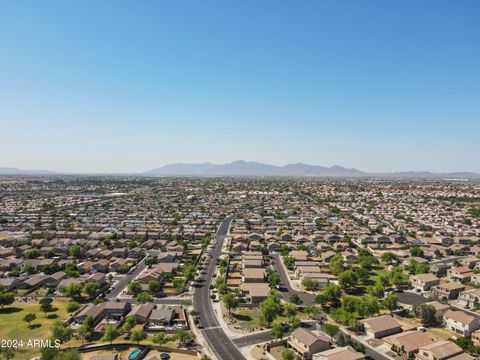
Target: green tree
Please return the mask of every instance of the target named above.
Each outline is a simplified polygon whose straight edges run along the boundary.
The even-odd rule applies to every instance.
[[[184,279],[180,278],[174,278],[172,281],[173,286],[175,289],[177,293],[181,293],[185,288],[185,283]]]
[[[396,310],[398,307],[399,306],[398,301],[398,296],[394,294],[389,294],[391,295],[387,295],[383,301],[383,305],[386,309],[390,311],[390,314],[392,314],[394,310]]]
[[[284,311],[285,315],[289,320],[289,322],[292,322],[293,318],[297,315],[297,308],[294,304],[290,304],[288,303],[284,305]]]
[[[352,288],[356,286],[358,281],[358,278],[354,271],[350,269],[349,269],[340,273],[338,278],[339,282],[339,285],[344,289]]]
[[[13,303],[15,299],[15,297],[14,293],[10,292],[1,291],[0,294],[0,306],[2,310],[6,305],[9,305]]]
[[[311,317],[320,313],[320,309],[316,306],[313,304],[306,304],[304,308],[304,312],[310,316]]]
[[[396,265],[388,275],[388,279],[391,284],[398,287],[399,286],[404,285],[408,283],[408,279],[406,275],[403,271],[401,267],[397,266]]]
[[[283,257],[283,261],[286,268],[287,266],[287,269],[292,270],[295,263],[295,259],[289,255]]]
[[[94,295],[98,290],[99,288],[99,283],[90,281],[86,283],[83,288],[83,292],[89,296],[90,297]]]
[[[69,251],[69,255],[74,258],[79,258],[81,254],[81,247],[78,245],[74,245],[70,247]]]
[[[58,320],[53,323],[51,328],[52,336],[53,338],[58,340],[62,343],[66,342],[71,339],[72,335],[72,331],[68,326],[68,325],[59,320]]]
[[[150,280],[148,284],[149,286],[149,290],[151,293],[155,293],[160,291],[161,290],[161,286],[159,282],[155,280]]]
[[[424,253],[422,249],[416,246],[411,248],[410,249],[409,251],[412,256],[417,257],[423,257],[424,255]]]
[[[75,283],[71,283],[65,287],[62,291],[64,295],[73,299],[73,298],[78,297],[80,296],[82,291],[82,286],[79,284]]]
[[[136,298],[137,302],[142,303],[152,302],[153,300],[152,296],[146,292],[141,292],[137,294]]]
[[[370,254],[367,255],[359,256],[357,260],[356,261],[363,269],[370,270],[373,266],[378,264],[378,260],[372,255]]]
[[[436,310],[434,306],[433,305],[421,304],[415,304],[413,307],[412,311],[415,317],[420,319],[421,323],[425,325],[432,325],[436,323],[437,322],[436,315]]]
[[[237,307],[238,307],[239,302],[236,296],[233,295],[235,294],[229,293],[228,293],[223,296],[223,300],[225,307],[227,310],[229,315],[231,314],[231,310],[236,308]]]
[[[280,284],[281,282],[281,280],[279,274],[275,272],[272,272],[268,277],[268,281],[271,287],[274,287]]]
[[[338,285],[331,283],[327,283],[329,284],[326,284],[323,290],[322,294],[317,295],[315,299],[315,302],[323,305],[327,305],[328,304],[334,307],[336,307],[340,304],[340,300],[342,293],[341,287]]]
[[[326,325],[325,323],[324,329],[325,333],[330,336],[331,340],[332,344],[333,342],[333,337],[338,333],[340,329],[339,326],[332,324],[327,323]]]
[[[275,324],[272,328],[270,332],[270,333],[273,337],[277,339],[281,339],[283,336],[283,329],[281,325],[279,324]]]
[[[28,327],[31,328],[31,322],[32,322],[36,319],[36,315],[33,313],[28,313],[23,317],[23,321],[24,321],[28,323]]]
[[[151,256],[153,257],[148,257],[145,261],[146,267],[147,265],[150,269],[152,265],[156,264],[158,260],[157,256]]]
[[[344,269],[344,262],[343,258],[341,254],[335,254],[329,261],[329,271],[334,275],[338,276]]]
[[[67,303],[66,309],[68,313],[72,313],[76,311],[80,308],[80,304],[78,302],[74,301],[71,301]]]
[[[146,339],[146,334],[143,329],[139,329],[131,332],[130,339],[132,341],[138,344],[143,340]]]
[[[105,328],[103,337],[100,339],[103,341],[108,341],[111,345],[113,341],[120,336],[120,334],[119,330],[114,327],[110,324],[108,324]]]
[[[39,302],[40,306],[40,309],[44,314],[46,316],[48,312],[52,312],[53,310],[53,304],[52,306],[53,299],[49,297],[44,297],[46,298],[42,298]]]
[[[261,302],[259,307],[260,307],[261,318],[267,323],[267,326],[270,326],[271,324],[275,319],[281,313],[282,309],[280,304],[275,301],[272,297],[268,297],[267,299]]]
[[[178,329],[176,332],[175,337],[179,342],[179,346],[182,347],[194,341],[195,337],[192,332],[184,329]]]
[[[378,298],[382,298],[384,295],[385,290],[384,286],[380,283],[378,283],[370,287],[369,285],[367,288],[367,294]]]
[[[142,290],[141,284],[137,281],[133,280],[135,281],[133,281],[129,283],[127,288],[130,295],[137,296]]]
[[[87,316],[82,323],[82,324],[78,330],[78,334],[81,338],[82,340],[82,346],[85,340],[89,340],[93,336],[94,324],[94,320],[91,316]]]
[[[136,318],[132,315],[128,316],[127,316],[124,323],[122,327],[122,332],[124,333],[128,333],[133,329],[136,324]]]
[[[316,290],[319,288],[319,283],[317,280],[309,278],[304,278],[302,281],[302,285],[307,291],[311,291]]]
[[[384,263],[389,264],[395,263],[399,260],[398,256],[391,252],[386,252],[382,254],[381,259]]]
[[[289,349],[285,349],[281,354],[282,358],[282,360],[295,360],[295,355],[293,351]]]
[[[300,295],[294,294],[293,294],[289,297],[289,301],[294,304],[297,304],[298,305],[302,303],[302,301],[299,296]]]
[[[154,335],[152,340],[155,344],[159,345],[163,345],[167,343],[169,340],[165,333],[166,332],[161,331]]]

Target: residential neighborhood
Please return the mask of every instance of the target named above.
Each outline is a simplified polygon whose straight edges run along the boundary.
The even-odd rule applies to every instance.
[[[23,342],[36,335],[60,340],[58,349],[15,348],[15,359],[54,358],[48,352],[78,351],[83,359],[97,359],[102,356],[135,359],[173,358],[318,359],[476,359],[480,353],[480,288],[477,277],[480,273],[480,186],[476,182],[410,181],[325,181],[239,179],[64,177],[4,177],[0,179],[0,261],[3,311],[0,315],[2,338],[21,333]]]

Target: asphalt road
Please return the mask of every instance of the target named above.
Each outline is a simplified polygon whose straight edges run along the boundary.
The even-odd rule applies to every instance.
[[[281,291],[282,296],[284,300],[289,301],[290,295],[297,294],[302,301],[303,304],[310,304],[314,303],[315,295],[296,290],[291,287],[289,282],[287,273],[286,273],[284,268],[281,263],[280,254],[273,254],[272,264],[279,275],[281,280],[282,284],[287,291]]]
[[[406,291],[402,293],[398,293],[394,294],[397,295],[400,303],[409,305],[422,304],[430,301],[430,300],[417,293],[408,291]]]
[[[202,277],[202,287],[194,287],[193,302],[193,306],[199,315],[201,325],[203,326],[202,333],[211,348],[219,359],[224,360],[237,360],[245,359],[244,357],[232,341],[225,333],[219,324],[216,318],[209,295],[209,289],[216,266],[216,261],[220,255],[223,242],[232,218],[227,216],[221,223],[215,236],[216,242],[210,253],[211,255],[207,266],[206,273]]]
[[[128,274],[118,281],[114,286],[114,288],[106,297],[107,300],[113,300],[117,298],[133,279],[142,272],[145,267],[146,267],[145,262],[145,258],[143,258],[137,265],[137,269],[133,272],[130,274]]]

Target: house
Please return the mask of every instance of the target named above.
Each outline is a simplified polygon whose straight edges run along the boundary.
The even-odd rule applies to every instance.
[[[97,261],[93,264],[92,265],[92,269],[93,269],[100,272],[107,273],[108,273],[110,264],[110,261],[109,261],[105,259],[102,259]]]
[[[137,281],[142,284],[147,284],[151,281],[157,281],[157,282],[162,280],[164,273],[163,269],[159,266],[155,266],[150,269],[148,269],[142,273],[137,277]]]
[[[263,261],[260,259],[244,259],[242,263],[244,269],[245,268],[262,268],[263,266]]]
[[[146,323],[149,317],[155,306],[156,305],[149,303],[145,303],[147,304],[138,304],[134,306],[128,315],[128,316],[132,316],[135,318],[136,322],[140,324],[142,323]]]
[[[28,278],[16,286],[19,288],[33,290],[37,289],[45,284],[45,282],[48,276],[40,274],[36,274]]]
[[[269,242],[267,246],[268,252],[271,253],[277,253],[281,251],[281,245],[277,242]]]
[[[80,277],[78,278],[66,278],[60,281],[60,282],[57,287],[58,290],[61,291],[68,286],[73,283],[78,284],[83,286],[85,279],[84,277]]]
[[[93,319],[95,324],[99,323],[104,318],[112,320],[118,321],[129,312],[131,308],[130,303],[126,302],[109,301],[104,303],[96,304],[90,304],[85,307],[78,313],[72,319],[74,323],[81,324],[87,316],[91,316]]]
[[[418,352],[421,347],[432,343],[434,341],[424,333],[419,331],[414,330],[412,331],[408,331],[388,336],[383,339],[384,343],[390,345],[392,351],[401,356],[403,355],[409,358],[414,358],[415,354]]]
[[[45,285],[49,287],[57,287],[61,281],[67,277],[66,273],[62,271],[60,271],[50,275],[49,274],[45,281]]]
[[[98,272],[87,277],[85,281],[86,283],[89,282],[94,282],[98,283],[99,287],[101,287],[105,285],[106,283],[106,276],[104,273]]]
[[[459,305],[466,308],[473,308],[479,305],[480,305],[480,289],[473,288],[473,289],[466,290],[459,293],[458,300]]]
[[[428,273],[424,274],[415,275],[411,276],[411,282],[413,287],[422,291],[426,291],[430,290],[432,286],[439,285],[440,283],[440,279],[436,276],[432,274]]]
[[[336,255],[336,252],[334,252],[330,250],[330,251],[323,252],[320,256],[322,260],[322,262],[327,263],[328,263],[331,258]]]
[[[18,278],[0,278],[0,287],[4,288],[3,289],[8,291],[15,290],[21,282],[22,281]]]
[[[438,264],[434,264],[430,266],[430,273],[438,277],[447,275],[447,272],[450,267],[450,265],[442,263]]]
[[[459,346],[454,343],[450,341],[438,341],[430,344],[425,345],[420,348],[416,356],[417,360],[447,360],[453,359],[459,355],[463,354],[463,350]]]
[[[294,331],[293,331],[287,341],[287,346],[293,350],[297,353],[304,359],[311,359],[313,354],[326,350],[330,349],[330,339],[324,335],[317,335],[310,331],[306,329],[302,328],[298,328]]]
[[[451,299],[449,300],[458,298],[460,292],[465,290],[465,286],[456,282],[448,282],[450,283],[446,283],[440,284],[431,288],[432,294],[440,298]]]
[[[308,257],[308,252],[306,251],[291,251],[289,255],[296,261],[306,261]]]
[[[473,269],[477,266],[476,265],[480,263],[480,259],[479,259],[476,257],[471,256],[465,258],[459,259],[460,264],[467,267],[471,269]]]
[[[264,269],[260,268],[261,269],[255,268],[247,268],[242,270],[242,279],[244,283],[260,283],[264,282],[265,273]]]
[[[142,257],[143,257],[144,253],[143,249],[142,249],[139,247],[135,247],[129,250],[128,251],[128,257],[138,259]]]
[[[365,355],[361,353],[356,351],[350,346],[346,346],[344,347],[340,347],[323,351],[315,354],[312,357],[313,360],[364,360],[366,359]]]
[[[147,327],[152,330],[153,329],[161,329],[170,328],[175,329],[182,328],[186,328],[187,326],[186,318],[184,310],[179,306],[160,305],[156,308],[152,310],[149,318],[147,322]]]
[[[468,336],[474,331],[480,329],[480,320],[477,318],[462,311],[448,310],[444,315],[443,319],[445,327],[450,330],[454,332],[463,336]]]
[[[402,332],[401,326],[392,316],[386,315],[370,318],[362,321],[365,331],[366,335],[373,338],[381,338]]]
[[[471,278],[474,274],[472,270],[467,266],[461,266],[463,267],[458,267],[449,269],[447,272],[447,277],[452,281],[463,283],[469,282]]]
[[[270,290],[269,284],[265,283],[255,283],[251,282],[249,283],[245,283],[241,284],[241,288],[246,297],[250,303],[255,304],[259,303],[267,298]]]

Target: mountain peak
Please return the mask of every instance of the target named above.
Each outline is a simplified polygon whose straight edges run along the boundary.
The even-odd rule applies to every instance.
[[[339,166],[328,168],[328,167],[309,165],[300,162],[283,166],[270,165],[252,161],[238,160],[224,164],[172,164],[148,171],[144,174],[149,175],[166,175],[197,176],[257,176],[304,177],[333,177],[340,176],[344,177],[355,176],[366,176],[367,174],[355,169],[347,169]]]

